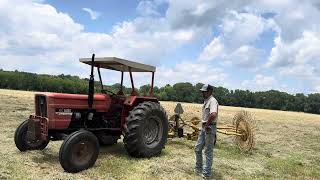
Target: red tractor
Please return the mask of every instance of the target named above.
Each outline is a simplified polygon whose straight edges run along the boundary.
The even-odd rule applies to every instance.
[[[91,71],[88,95],[52,93],[39,93],[35,94],[35,115],[30,115],[29,119],[23,121],[16,130],[14,139],[16,146],[20,151],[35,150],[42,150],[48,145],[49,141],[64,140],[59,151],[59,160],[61,165],[65,171],[73,173],[78,172],[93,166],[98,156],[100,145],[110,145],[115,144],[122,134],[124,136],[123,140],[125,148],[130,155],[134,157],[151,157],[160,154],[167,141],[168,131],[168,120],[166,112],[153,95],[153,90],[155,67],[114,57],[100,58],[95,59],[93,54],[91,59],[87,58],[80,59],[80,62],[91,65]],[[110,69],[121,72],[121,87],[117,93],[104,89],[101,78],[100,68]],[[152,72],[152,81],[149,95],[139,96],[134,87],[132,72]],[[127,96],[123,94],[123,78],[124,72],[129,72],[132,88],[131,95]],[[101,93],[94,94],[94,67],[97,67],[101,88]]]

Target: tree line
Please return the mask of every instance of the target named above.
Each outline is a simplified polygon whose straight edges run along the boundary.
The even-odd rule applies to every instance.
[[[214,87],[214,94],[215,97],[221,105],[232,106],[268,109],[290,111],[305,112],[317,114],[320,114],[320,93],[310,94],[306,95],[302,93],[292,94],[275,90],[252,92],[248,90],[229,90],[223,87]],[[8,71],[0,70],[0,88],[5,89],[11,89],[33,91],[41,91],[82,94],[86,94],[88,90],[88,79],[82,79],[77,76],[65,75],[46,75],[15,71]],[[154,94],[159,100],[166,101],[171,101],[197,103],[202,103],[203,101],[202,96],[199,90],[203,84],[199,83],[193,85],[187,82],[173,84],[160,87],[154,87]],[[140,95],[147,95],[150,89],[150,85],[144,85],[137,89]],[[105,86],[103,87],[115,93],[119,90],[121,85],[118,83],[110,86]],[[131,94],[131,88],[123,87],[124,94]],[[96,91],[100,91],[102,89],[97,81],[96,84]]]

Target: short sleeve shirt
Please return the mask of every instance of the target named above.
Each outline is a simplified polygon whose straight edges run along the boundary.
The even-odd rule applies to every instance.
[[[216,112],[218,114],[218,109],[219,105],[217,100],[212,96],[211,96],[205,100],[203,105],[202,112],[203,113],[202,120],[203,123],[207,122],[209,117],[211,113]],[[217,122],[218,115],[217,116],[214,122]]]

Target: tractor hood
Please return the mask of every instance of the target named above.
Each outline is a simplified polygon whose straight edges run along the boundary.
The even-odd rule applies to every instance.
[[[63,108],[64,109],[84,109],[82,110],[88,109],[88,95],[80,94],[76,94],[56,93],[37,93],[36,95],[35,93],[36,107],[40,104],[36,100],[40,98],[38,97],[45,97],[45,102],[47,106],[48,110],[53,109]],[[105,94],[95,94],[94,97],[94,101],[93,108],[97,110],[95,111],[102,112],[106,112],[108,109],[111,103],[111,99],[109,95]]]
[[[59,93],[44,93],[42,94],[38,94],[40,95],[44,95],[51,98],[58,99],[66,99],[83,100],[88,100],[88,95],[82,94],[75,94]],[[104,94],[95,94],[94,96],[94,100],[99,100],[97,101],[105,100],[108,95]]]
[[[63,129],[69,126],[72,113],[75,110],[88,110],[88,95],[78,94],[51,93],[35,93],[35,112],[36,116],[48,118],[49,122],[49,129],[54,128],[59,129]],[[94,109],[98,112],[107,112],[109,108],[111,103],[111,99],[109,95],[105,94],[95,94],[94,97],[93,109]]]

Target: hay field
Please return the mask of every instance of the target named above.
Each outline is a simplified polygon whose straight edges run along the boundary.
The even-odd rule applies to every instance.
[[[114,146],[101,148],[99,157],[94,167],[88,170],[75,174],[64,173],[59,163],[58,156],[59,149],[62,142],[50,142],[46,150],[21,153],[16,148],[13,140],[15,128],[34,111],[33,92],[6,90],[0,90],[0,179],[202,179],[193,173],[193,168],[195,161],[193,147],[195,142],[181,139],[169,140],[167,145],[161,156],[148,159],[138,159],[129,157],[121,142]],[[243,154],[232,144],[232,137],[219,134],[214,158],[213,179],[320,179],[320,116],[312,114],[243,108],[220,106],[219,123],[231,123],[232,116],[242,108],[254,114],[258,125],[256,133],[256,148],[252,154]],[[201,105],[184,103],[182,105],[185,111],[183,117],[187,119],[194,116],[200,116]],[[176,102],[160,102],[171,116]]]

